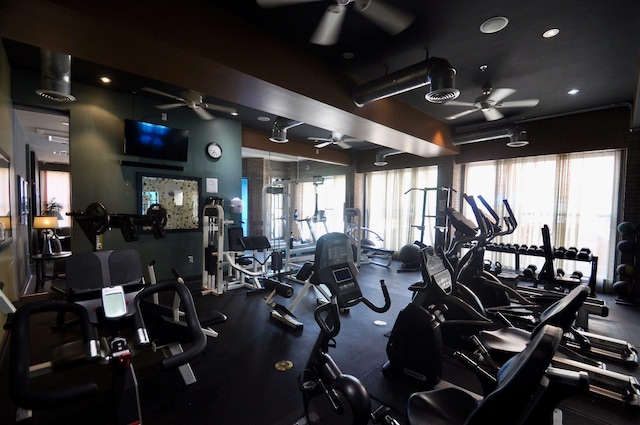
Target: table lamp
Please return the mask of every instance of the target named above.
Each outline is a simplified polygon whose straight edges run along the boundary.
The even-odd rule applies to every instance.
[[[34,229],[41,229],[43,234],[43,238],[44,242],[42,256],[49,256],[53,254],[50,241],[49,234],[48,230],[58,228],[58,219],[54,216],[35,216],[33,226]]]

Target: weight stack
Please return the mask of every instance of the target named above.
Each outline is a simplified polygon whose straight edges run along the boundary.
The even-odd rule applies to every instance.
[[[616,280],[612,287],[614,292],[618,297],[615,302],[628,303],[640,303],[640,284],[638,278],[638,243],[640,228],[639,224],[628,221],[622,221],[617,227],[619,238],[617,245],[617,249],[619,254],[619,262],[616,268]]]

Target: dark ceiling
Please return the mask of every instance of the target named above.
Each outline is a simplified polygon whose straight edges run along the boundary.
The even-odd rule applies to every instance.
[[[456,87],[461,92],[456,101],[472,104],[483,94],[483,87],[514,89],[504,102],[538,99],[537,105],[530,107],[504,107],[499,109],[503,118],[489,121],[479,109],[453,120],[447,118],[474,107],[429,103],[424,99],[428,86],[397,95],[398,99],[450,126],[453,133],[475,130],[620,105],[628,105],[633,111],[630,129],[640,128],[639,112],[633,109],[639,98],[640,4],[637,0],[540,0],[532,3],[500,0],[468,1],[372,0],[372,5],[391,4],[411,17],[411,25],[395,35],[388,34],[357,9],[357,1],[345,5],[345,17],[336,44],[319,46],[309,41],[328,7],[335,7],[337,0],[237,0],[229,1],[209,0],[209,4],[225,9],[313,56],[361,81],[369,81],[408,67],[433,56],[447,59],[457,71]],[[166,99],[140,92],[140,87],[149,86],[177,95],[184,89],[120,72],[112,84],[113,89],[151,97],[160,103]],[[20,43],[7,42],[5,47],[13,67],[39,69],[38,49],[30,50]],[[238,107],[244,126],[270,132],[271,123],[262,123],[256,120],[258,115],[276,116],[215,99],[215,93],[205,94],[207,102]],[[72,76],[74,80],[94,84],[103,67],[74,58]],[[294,138],[327,137],[333,129],[322,129],[304,124],[289,131]],[[480,31],[481,24],[492,17],[507,17],[508,25],[499,32],[485,34]],[[543,38],[543,32],[553,28],[560,30],[554,38]],[[354,149],[370,146],[366,144],[354,144]],[[572,89],[580,90],[576,95],[567,94]],[[268,3],[275,7],[260,7]]]
[[[486,85],[517,90],[505,100],[539,99],[538,105],[531,108],[502,108],[504,118],[498,122],[535,119],[621,104],[632,105],[637,94],[640,41],[640,2],[633,0],[570,0],[566,1],[546,0],[530,2],[496,0],[464,1],[384,0],[414,17],[413,23],[405,30],[391,37],[356,10],[354,4],[349,4],[337,43],[327,47],[308,42],[327,8],[335,4],[335,0],[303,2],[288,0],[266,2],[286,4],[279,7],[262,8],[253,0],[235,0],[218,2],[261,27],[303,47],[313,55],[366,81],[423,61],[428,55],[445,58],[457,69],[456,86],[461,92],[458,101],[474,103]],[[429,104],[424,98],[427,87],[399,95],[400,99],[436,118],[449,122],[454,127],[485,124],[484,115],[478,111],[450,122],[445,118],[470,108]],[[506,17],[509,23],[503,30],[490,34],[481,33],[480,27],[483,22],[492,17]],[[542,37],[545,30],[559,28],[559,35],[549,39]],[[575,96],[567,93],[572,89],[581,90]],[[347,51],[354,56],[350,59],[343,58]]]

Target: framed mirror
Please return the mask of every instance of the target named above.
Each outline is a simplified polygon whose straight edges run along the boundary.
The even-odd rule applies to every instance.
[[[4,152],[0,150],[0,251],[11,243],[12,239],[11,206],[11,196],[10,189],[11,185],[10,178],[10,161],[8,155]]]
[[[161,204],[167,209],[167,221],[165,231],[199,231],[201,226],[200,217],[201,179],[196,177],[190,177],[153,174],[141,172],[137,173],[138,201],[139,214],[146,214],[149,207],[154,204]]]

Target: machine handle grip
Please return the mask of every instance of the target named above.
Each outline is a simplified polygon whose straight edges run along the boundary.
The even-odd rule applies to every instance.
[[[383,313],[389,310],[390,306],[391,306],[391,302],[389,294],[388,289],[384,280],[380,280],[380,283],[384,298],[385,302],[383,306],[379,307],[375,305],[367,299],[363,297],[362,302],[373,311],[377,313]]]
[[[322,333],[328,337],[332,338],[338,335],[340,330],[340,325],[339,310],[336,298],[335,296],[331,296],[331,300],[329,303],[323,304],[316,308],[314,312],[314,317],[320,328]]]
[[[183,283],[184,283],[184,280],[179,272],[176,268],[172,268],[171,271],[174,276],[178,282]]]
[[[34,391],[30,389],[29,361],[30,357],[30,315],[47,312],[71,312],[79,317],[84,344],[88,347],[97,343],[98,337],[95,327],[90,323],[87,311],[79,305],[70,303],[55,301],[42,301],[21,306],[12,316],[9,379],[9,391],[16,405],[29,409],[45,409],[63,405],[96,395],[98,388],[96,382],[89,382],[70,387],[49,392],[43,391]]]
[[[507,199],[503,199],[503,203],[507,211],[511,221],[514,228],[517,227],[517,221],[513,212]]]
[[[145,333],[146,335],[146,330],[141,312],[140,304],[143,298],[155,293],[172,290],[177,293],[181,301],[181,307],[185,313],[184,319],[187,325],[187,330],[191,336],[192,342],[186,350],[182,353],[163,359],[162,364],[164,368],[172,368],[180,366],[189,362],[202,353],[206,346],[206,338],[202,330],[195,308],[191,294],[184,285],[176,281],[165,281],[152,286],[147,286],[135,296],[136,313],[132,316],[135,328],[138,330],[138,334]]]
[[[464,200],[465,199],[472,209],[474,213],[475,218],[480,230],[480,235],[478,235],[477,240],[484,240],[487,234],[486,223],[475,201],[474,197],[463,193]]]

